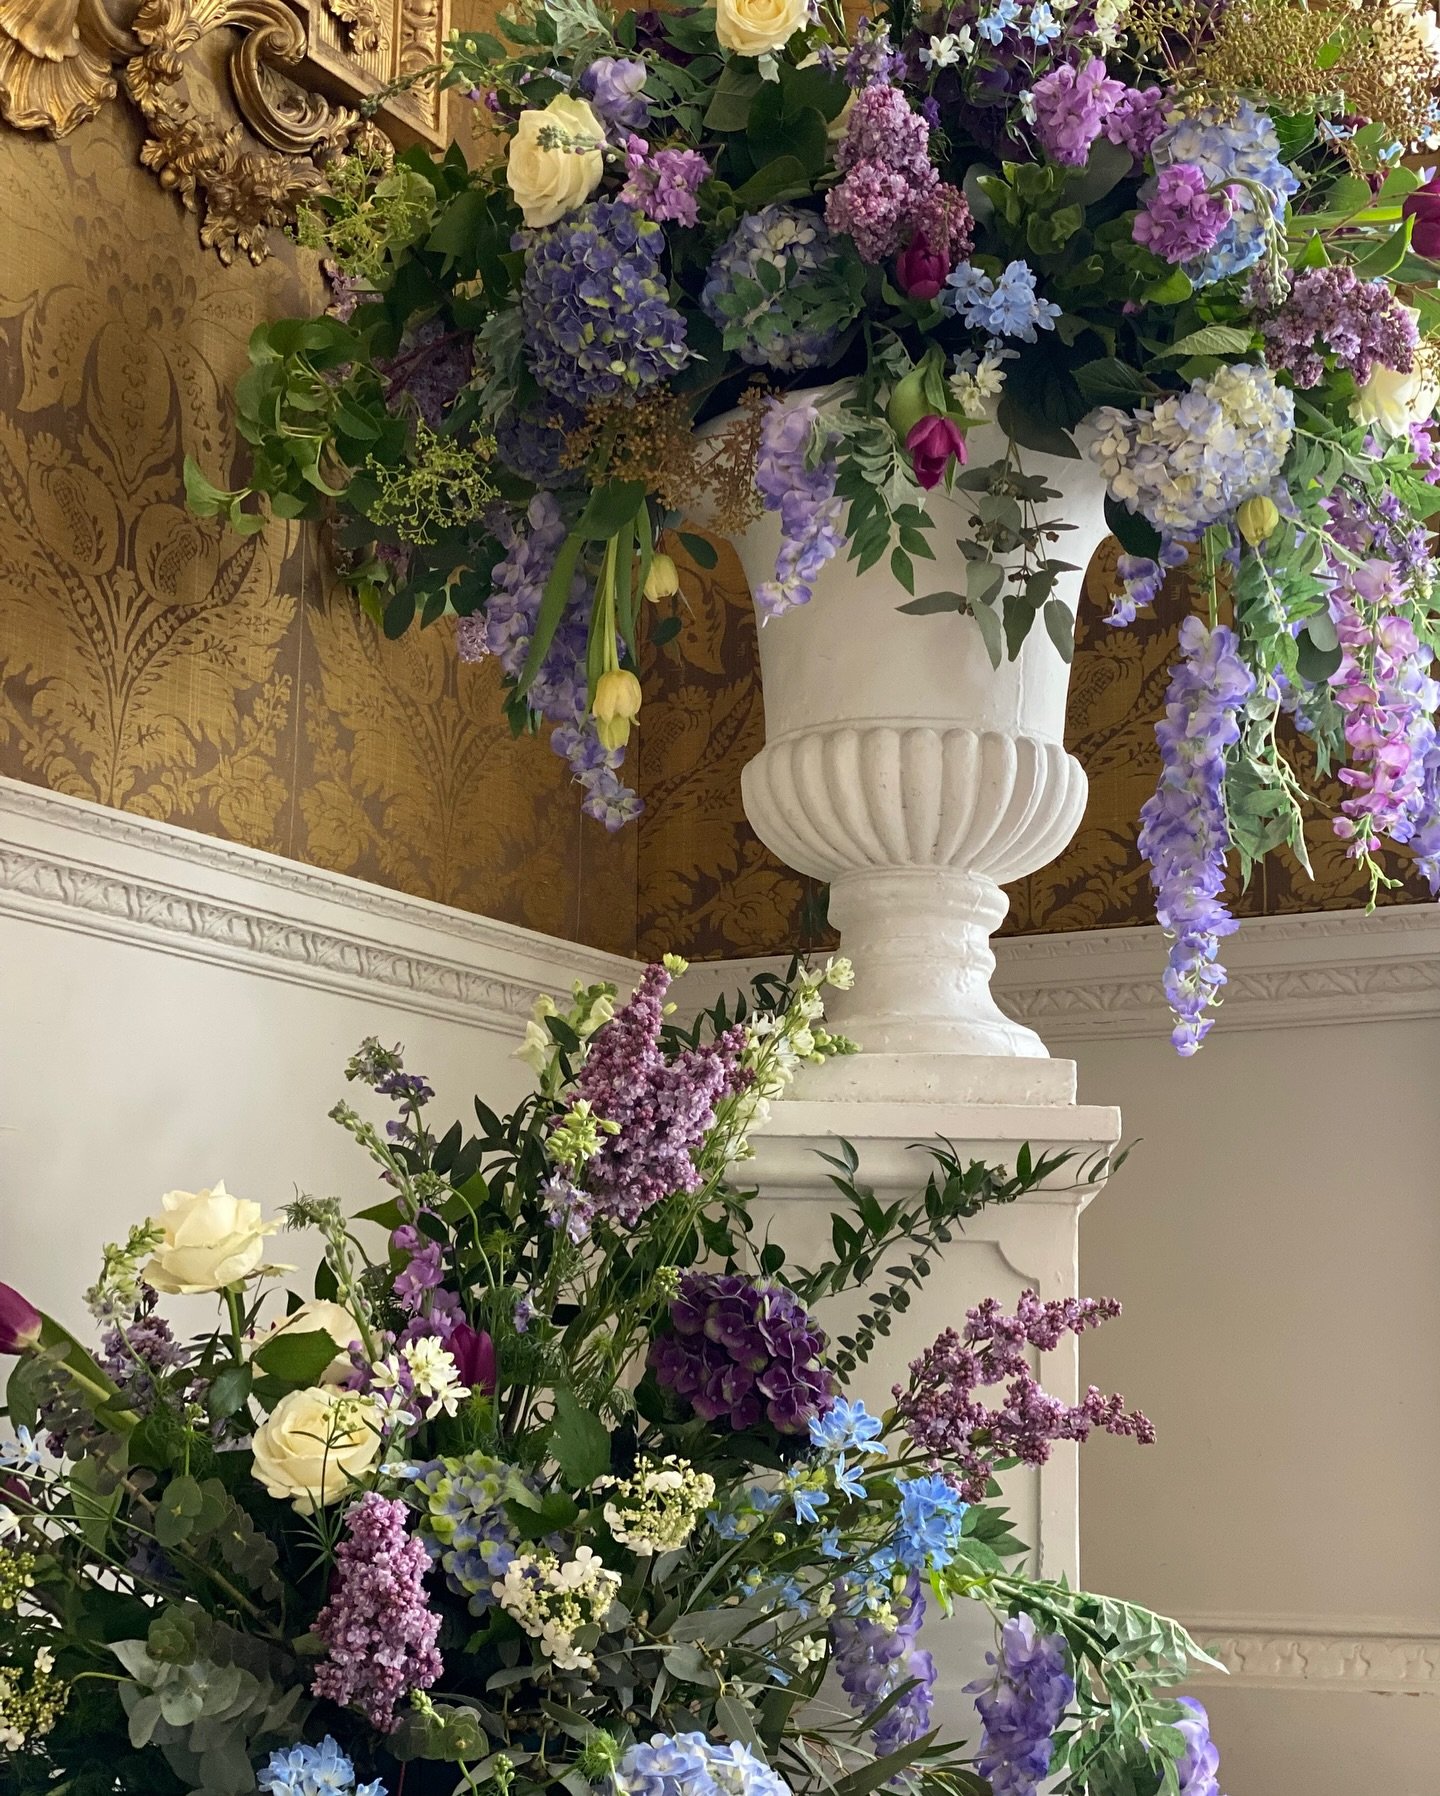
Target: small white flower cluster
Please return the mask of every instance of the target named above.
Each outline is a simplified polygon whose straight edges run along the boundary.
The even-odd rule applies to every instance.
[[[1005,381],[1004,362],[1016,358],[1018,352],[1001,347],[998,342],[992,342],[986,348],[982,357],[968,351],[956,358],[950,385],[956,408],[968,419],[978,422],[993,421],[996,403],[1003,390]]]
[[[27,1684],[22,1671],[0,1665],[0,1753],[19,1753],[51,1731],[64,1708],[68,1695],[68,1686],[54,1676],[54,1655],[50,1647],[42,1647],[36,1652]]]
[[[614,1602],[621,1580],[617,1574],[607,1569],[589,1546],[580,1546],[571,1560],[563,1561],[547,1550],[517,1556],[491,1588],[500,1606],[530,1636],[540,1641],[542,1651],[562,1670],[592,1670],[593,1655],[577,1638],[584,1628],[602,1626]]]
[[[417,1427],[421,1419],[431,1421],[441,1414],[454,1417],[468,1393],[454,1358],[437,1337],[421,1337],[402,1346],[396,1353],[385,1356],[372,1365],[371,1376],[374,1395],[387,1429]]]
[[[715,1481],[708,1473],[699,1472],[685,1459],[669,1454],[659,1464],[642,1467],[624,1480],[605,1479],[599,1487],[612,1492],[604,1506],[603,1515],[616,1541],[639,1555],[662,1554],[679,1548],[688,1540],[698,1520],[715,1498]]]
[[[853,966],[844,956],[834,956],[819,970],[804,968],[797,974],[785,1011],[763,1014],[747,1025],[747,1039],[741,1062],[755,1074],[751,1084],[734,1100],[723,1145],[727,1160],[741,1159],[749,1155],[748,1132],[768,1118],[772,1101],[785,1094],[801,1064],[819,1064],[833,1055],[855,1052],[855,1043],[823,1028],[823,988],[848,989],[854,984]]]

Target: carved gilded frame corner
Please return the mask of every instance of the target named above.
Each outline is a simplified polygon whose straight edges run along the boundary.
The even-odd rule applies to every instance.
[[[227,264],[239,253],[258,263],[267,253],[269,231],[293,218],[296,202],[321,181],[324,162],[375,126],[396,142],[444,143],[444,96],[425,80],[386,98],[369,123],[357,109],[362,101],[400,78],[434,66],[449,28],[450,0],[0,0],[0,118],[13,127],[61,136],[83,125],[123,93],[143,117],[147,133],[139,158],[199,221],[200,240]]]

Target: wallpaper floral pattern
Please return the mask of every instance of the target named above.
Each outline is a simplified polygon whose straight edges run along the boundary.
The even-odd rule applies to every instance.
[[[634,943],[636,840],[611,838],[579,817],[562,766],[542,740],[514,743],[499,715],[492,672],[459,666],[443,628],[387,644],[328,585],[314,528],[278,525],[243,541],[186,512],[180,471],[186,451],[218,470],[235,458],[225,401],[256,319],[300,308],[303,278],[285,248],[259,268],[225,268],[198,249],[180,209],[136,164],[139,125],[117,107],[62,143],[0,132],[0,492],[0,773],[370,879],[420,895],[627,951]]]

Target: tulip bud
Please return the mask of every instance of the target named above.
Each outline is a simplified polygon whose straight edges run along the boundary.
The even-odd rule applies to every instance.
[[[485,1395],[493,1395],[497,1387],[496,1355],[492,1339],[488,1332],[476,1330],[467,1323],[459,1323],[452,1331],[447,1343],[462,1381],[473,1390]]]
[[[679,580],[674,560],[668,554],[656,553],[653,557],[643,585],[643,597],[653,602],[674,596],[679,590]]]
[[[1280,515],[1277,506],[1269,497],[1256,496],[1248,499],[1239,506],[1237,513],[1237,524],[1243,538],[1251,547],[1257,547],[1266,542],[1278,524]]]
[[[20,1355],[28,1351],[38,1343],[41,1335],[44,1319],[41,1313],[18,1292],[8,1285],[0,1283],[0,1353]]]
[[[897,436],[903,440],[919,421],[931,413],[932,409],[925,396],[925,373],[923,365],[917,365],[897,383],[892,392],[887,408],[887,417]]]
[[[608,749],[622,748],[628,740],[631,723],[640,713],[642,694],[640,684],[634,673],[627,670],[615,669],[603,673],[598,680],[591,709],[597,724],[597,734],[603,746]]]

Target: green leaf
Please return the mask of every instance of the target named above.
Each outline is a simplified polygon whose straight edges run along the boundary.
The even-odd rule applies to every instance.
[[[780,155],[760,169],[736,191],[735,200],[742,210],[751,211],[778,200],[806,196],[810,190],[810,177],[804,164],[795,156]]]
[[[567,603],[574,572],[586,540],[576,529],[568,535],[557,554],[544,590],[529,651],[514,695],[517,700],[523,697],[544,663]]]
[[[1127,553],[1152,559],[1158,556],[1161,545],[1159,534],[1143,516],[1130,512],[1122,502],[1107,496],[1104,507],[1104,515],[1107,526]]]
[[[612,481],[594,491],[576,526],[576,534],[590,540],[607,540],[618,535],[627,524],[633,523],[637,510],[645,502],[646,488],[642,481]]]
[[[697,566],[705,570],[715,569],[718,561],[718,553],[714,546],[707,538],[690,532],[681,531],[677,533],[679,541],[687,553]]]
[[[205,1395],[206,1412],[214,1422],[222,1420],[240,1411],[248,1400],[253,1376],[252,1367],[248,1363],[227,1366],[213,1378]]]
[[[1136,369],[1114,357],[1106,357],[1082,365],[1074,370],[1074,378],[1084,398],[1092,405],[1114,405],[1126,410],[1145,400],[1149,392],[1148,382]]]
[[[1251,331],[1230,326],[1210,325],[1190,333],[1164,352],[1162,359],[1169,359],[1205,355],[1223,356],[1247,354],[1253,345],[1254,335]]]
[[[1004,638],[1002,621],[996,609],[988,604],[980,604],[973,607],[972,614],[980,630],[992,667],[998,670],[1004,655]]]
[[[896,608],[903,613],[922,616],[950,612],[964,613],[969,610],[969,600],[960,594],[947,591],[937,591],[912,599]]]
[[[316,1384],[327,1367],[344,1349],[325,1330],[285,1331],[264,1343],[253,1355],[253,1363],[269,1376],[298,1389]]]
[[[1047,632],[1058,653],[1067,665],[1073,661],[1075,641],[1075,620],[1068,607],[1060,599],[1050,599],[1043,606],[1042,614]]]
[[[599,1417],[581,1407],[572,1391],[563,1386],[556,1389],[554,1395],[555,1416],[549,1443],[551,1453],[567,1483],[576,1489],[585,1489],[610,1469],[610,1437]]]

